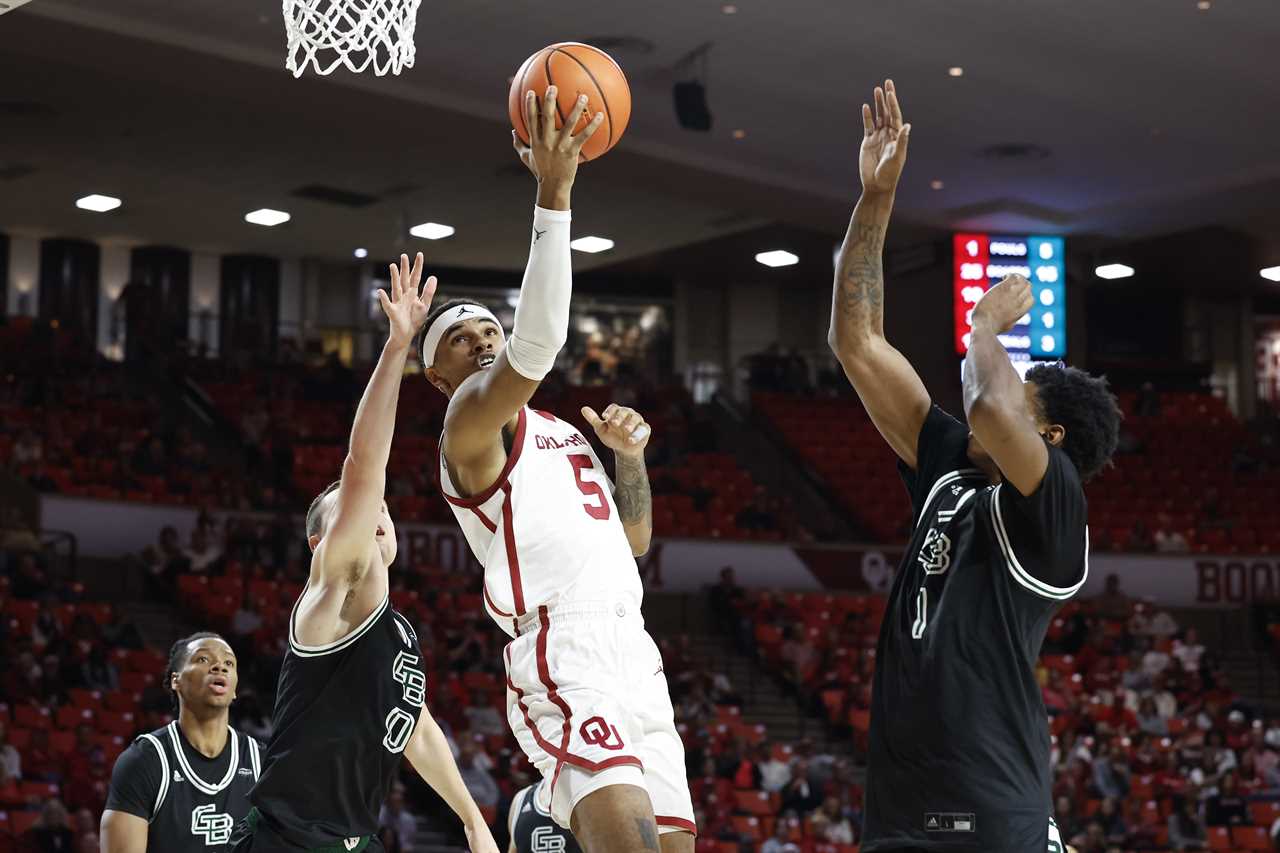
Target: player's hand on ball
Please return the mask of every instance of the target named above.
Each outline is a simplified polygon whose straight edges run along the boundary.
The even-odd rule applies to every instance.
[[[610,404],[600,416],[591,407],[582,407],[581,413],[603,444],[617,453],[628,455],[641,455],[651,435],[651,430],[640,414],[631,408]]]
[[[582,147],[601,125],[605,115],[599,111],[580,132],[574,135],[573,130],[578,124],[587,105],[587,97],[581,94],[561,128],[556,129],[556,86],[549,86],[540,104],[534,91],[525,92],[525,125],[529,129],[530,145],[524,145],[513,129],[512,134],[513,148],[541,184],[560,185],[571,185],[576,175]]]
[[[389,321],[391,342],[409,344],[427,318],[437,286],[436,276],[429,277],[420,293],[419,288],[423,265],[423,255],[420,251],[416,256],[411,270],[407,255],[401,254],[399,267],[390,265],[391,280],[390,297],[386,291],[378,290],[380,303]]]
[[[985,293],[973,310],[973,324],[975,328],[981,324],[988,324],[998,335],[1007,332],[1034,306],[1034,297],[1030,282],[1022,275],[1015,274],[1007,276],[1000,282]]]
[[[489,827],[481,820],[465,824],[464,828],[469,848],[472,853],[500,853]]]
[[[861,146],[859,165],[860,177],[865,192],[892,192],[896,187],[904,167],[911,126],[904,123],[893,80],[887,80],[883,88],[877,87],[874,92],[874,108],[864,103],[862,109],[864,136]]]

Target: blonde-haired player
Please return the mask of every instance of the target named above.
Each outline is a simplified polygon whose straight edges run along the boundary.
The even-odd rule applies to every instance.
[[[432,313],[421,343],[422,364],[431,383],[449,397],[439,463],[440,482],[470,545],[484,569],[484,602],[489,615],[513,638],[506,651],[509,722],[524,751],[548,782],[551,817],[570,830],[588,853],[630,850],[693,851],[695,829],[682,752],[659,653],[640,617],[642,589],[634,557],[647,551],[651,530],[651,504],[643,453],[650,430],[638,413],[621,406],[581,412],[603,444],[615,453],[617,486],[611,484],[589,441],[572,424],[526,406],[566,341],[571,297],[570,198],[581,147],[603,120],[600,114],[574,136],[587,101],[581,97],[559,131],[555,124],[555,87],[549,87],[540,108],[533,91],[525,94],[530,146],[512,142],[538,181],[530,255],[509,341],[493,313],[478,303],[453,300]]]

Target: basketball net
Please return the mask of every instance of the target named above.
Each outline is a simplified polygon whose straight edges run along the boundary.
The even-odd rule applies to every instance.
[[[414,34],[417,13],[421,0],[282,0],[287,37],[286,68],[299,78],[309,66],[319,75],[328,75],[341,65],[358,74],[372,65],[376,75],[399,74],[403,68],[413,66],[415,57]]]

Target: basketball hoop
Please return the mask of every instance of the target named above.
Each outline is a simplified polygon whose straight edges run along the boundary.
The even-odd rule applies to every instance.
[[[310,65],[319,75],[328,75],[341,65],[358,74],[372,65],[376,75],[399,74],[403,68],[413,66],[415,57],[414,34],[417,13],[421,0],[282,0],[287,37],[287,69],[299,78]]]

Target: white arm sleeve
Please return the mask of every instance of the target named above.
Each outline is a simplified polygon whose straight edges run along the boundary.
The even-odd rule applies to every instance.
[[[540,381],[551,371],[560,350],[567,340],[570,301],[572,289],[570,241],[571,212],[535,207],[530,254],[522,285],[511,336],[506,345],[507,361],[517,373],[531,380]]]

